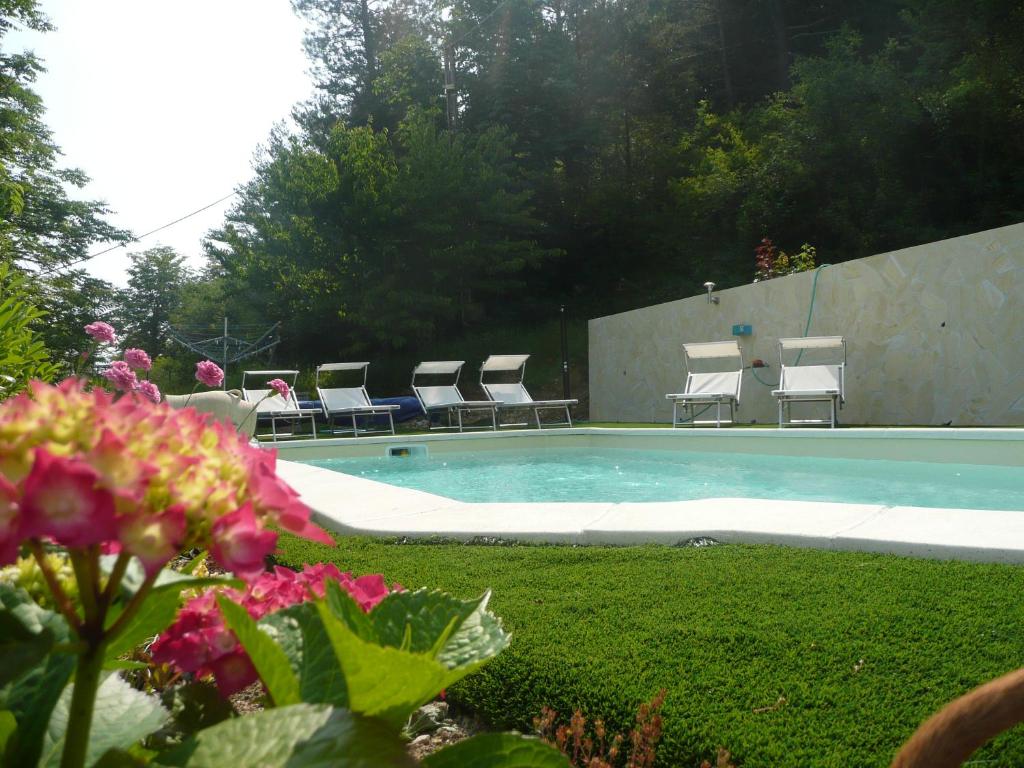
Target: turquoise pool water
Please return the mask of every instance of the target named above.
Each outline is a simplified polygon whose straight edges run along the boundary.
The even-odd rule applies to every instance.
[[[305,463],[406,488],[416,489],[466,502],[636,502],[689,500],[713,497],[740,497],[955,508],[1024,510],[1024,468],[993,466],[793,457],[723,453],[644,451],[616,449],[545,449],[522,453],[506,451],[422,456],[311,460]]]

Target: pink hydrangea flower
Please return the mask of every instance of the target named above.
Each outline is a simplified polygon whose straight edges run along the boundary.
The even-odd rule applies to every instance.
[[[96,321],[85,326],[84,329],[88,335],[98,342],[114,343],[116,339],[116,333],[114,328],[110,325],[101,321]]]
[[[152,367],[152,361],[149,355],[144,350],[136,348],[127,348],[124,353],[124,361],[132,368],[136,370],[149,371]]]
[[[327,580],[335,581],[353,596],[366,613],[390,592],[381,575],[367,575],[354,579],[350,573],[343,573],[333,564],[317,564],[296,572],[279,566],[251,581],[244,592],[232,589],[212,589],[189,601],[180,611],[174,623],[157,638],[151,649],[153,661],[170,665],[179,671],[193,673],[201,677],[213,675],[220,694],[226,697],[247,687],[258,679],[256,671],[244,650],[224,623],[216,602],[218,593],[243,606],[254,620],[288,607],[325,595]],[[402,589],[396,585],[392,591]]]
[[[138,382],[136,389],[142,396],[154,403],[160,403],[161,399],[161,394],[158,387],[152,381],[146,380]]]
[[[17,488],[0,473],[0,564],[11,562],[15,560],[17,555],[19,542],[18,517],[19,509]]]
[[[212,552],[217,561],[226,568],[244,579],[253,578],[265,570],[265,559],[276,547],[277,533],[262,526],[256,518],[252,504],[248,503],[233,512],[219,518],[214,524],[211,531],[213,543]]]
[[[111,367],[101,375],[105,378],[112,382],[116,388],[122,391],[131,391],[137,388],[138,384],[137,375],[127,362],[123,361],[116,361],[111,364]]]
[[[30,390],[0,402],[0,566],[14,562],[18,546],[29,540],[50,539],[69,547],[101,546],[105,551],[124,550],[141,558],[150,574],[180,548],[215,549],[224,566],[235,568],[242,578],[255,579],[263,572],[263,559],[275,544],[274,525],[332,544],[331,538],[309,521],[310,512],[293,491],[273,476],[275,455],[253,447],[229,425],[212,421],[190,409],[175,411],[165,404],[147,403],[138,391],[119,398],[100,388],[90,390],[78,379],[69,379],[56,386],[31,381]]]
[[[195,377],[198,381],[206,386],[214,388],[221,386],[224,380],[224,373],[222,369],[210,360],[206,360],[197,363]]]
[[[21,535],[28,537],[50,537],[60,544],[71,547],[86,547],[114,537],[116,529],[114,497],[110,492],[98,487],[99,474],[84,461],[54,455],[42,448],[37,448],[32,469],[25,481],[21,505]]]
[[[180,551],[186,534],[187,522],[183,507],[176,505],[157,515],[145,517],[122,517],[118,536],[121,549],[139,558],[148,576],[157,572]]]
[[[276,391],[283,399],[288,400],[291,389],[289,385],[281,379],[277,378],[267,382],[267,386]]]

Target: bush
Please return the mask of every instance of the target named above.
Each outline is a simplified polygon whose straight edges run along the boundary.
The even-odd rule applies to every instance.
[[[884,766],[919,724],[943,704],[984,681],[1020,666],[1024,651],[1018,596],[1024,586],[1024,569],[1014,566],[933,561],[866,554],[733,545],[706,548],[418,545],[399,545],[345,537],[336,551],[288,538],[282,541],[283,559],[291,565],[330,559],[353,571],[383,571],[406,586],[433,585],[462,595],[493,587],[493,605],[514,636],[510,649],[483,671],[449,690],[449,698],[472,708],[494,724],[528,730],[543,706],[603,718],[609,732],[628,732],[638,705],[666,687],[659,766],[697,766],[725,747],[742,767]],[[975,756],[999,765],[1024,765],[1024,731],[1002,734]]]

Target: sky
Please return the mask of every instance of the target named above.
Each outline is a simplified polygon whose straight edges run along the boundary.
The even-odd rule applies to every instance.
[[[49,33],[13,32],[4,41],[7,50],[33,50],[49,70],[38,78],[35,88],[46,108],[46,121],[64,155],[62,166],[81,168],[92,180],[85,189],[72,192],[72,197],[103,200],[114,212],[107,220],[140,235],[226,196],[252,177],[252,159],[276,122],[287,120],[292,106],[313,94],[302,44],[302,23],[292,12],[288,0],[180,0],[172,3],[147,0],[41,0],[40,8],[57,28]],[[93,275],[123,286],[128,253],[160,245],[172,246],[195,266],[202,265],[201,237],[211,228],[221,224],[231,198],[175,226],[88,262]],[[92,254],[110,245],[94,244]]]

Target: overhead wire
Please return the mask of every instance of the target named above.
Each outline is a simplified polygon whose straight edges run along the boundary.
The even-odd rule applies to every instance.
[[[61,270],[67,269],[123,247],[127,248],[130,243],[136,243],[147,237],[177,224],[203,212],[236,195],[238,191],[232,191],[231,193],[187,214],[140,235],[130,238],[126,243],[119,243],[102,250],[54,267],[39,274],[43,277],[49,276]]]

